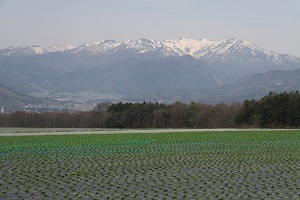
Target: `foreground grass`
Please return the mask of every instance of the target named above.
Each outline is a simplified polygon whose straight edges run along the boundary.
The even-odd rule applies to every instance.
[[[78,198],[95,199],[204,199],[267,199],[300,199],[300,131],[293,131],[253,131],[184,133],[138,134],[117,134],[101,135],[97,134],[73,135],[16,136],[0,137],[0,199],[74,199]]]

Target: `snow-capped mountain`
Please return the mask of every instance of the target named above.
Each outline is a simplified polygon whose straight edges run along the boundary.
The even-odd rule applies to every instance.
[[[294,56],[288,55],[284,55],[269,51],[257,46],[250,42],[242,40],[228,39],[230,40],[221,40],[213,41],[205,39],[200,40],[181,38],[176,40],[166,40],[163,42],[164,46],[169,47],[180,55],[184,55],[188,54],[194,57],[194,58],[209,62],[228,62],[232,61],[239,62],[248,62],[260,60],[271,62],[275,64],[282,64],[287,61],[292,62],[300,62],[300,59]]]
[[[141,38],[142,39],[134,40],[128,40],[120,44],[117,49],[130,49],[143,50],[154,51],[162,47],[162,43],[159,41],[157,41],[149,39]]]
[[[90,54],[94,55],[96,54],[103,53],[107,52],[111,50],[121,44],[113,40],[101,40],[103,41],[93,42],[87,43],[75,48],[72,49],[68,52],[76,54],[79,53]]]
[[[92,55],[93,59],[81,57],[82,62],[85,66],[96,67],[93,65],[102,65],[118,61],[122,62],[124,58],[137,57],[150,59],[154,59],[166,57],[178,57],[188,55],[202,61],[210,67],[216,74],[217,79],[223,82],[228,82],[246,75],[266,72],[272,70],[293,70],[300,67],[300,58],[290,55],[279,54],[272,51],[266,50],[248,41],[231,39],[227,40],[216,40],[200,39],[202,40],[182,38],[171,40],[158,41],[149,39],[142,38],[137,40],[128,40],[120,43],[113,40],[103,40],[96,42],[87,43],[77,47],[71,45],[65,46],[45,46],[10,47],[0,50],[0,56],[22,56],[40,54],[46,54],[52,52],[60,52],[74,58],[69,66],[74,66],[77,55],[87,56]]]
[[[163,45],[170,48],[179,55],[183,55],[188,54],[199,60],[203,61],[210,66],[211,69],[215,71],[216,75],[221,82],[226,83],[230,83],[235,80],[244,76],[256,73],[263,73],[272,70],[292,70],[300,68],[300,58],[291,55],[283,54],[279,54],[275,52],[264,49],[248,41],[231,39],[227,40],[221,40],[213,41],[205,39],[200,40],[182,38],[175,40],[164,40]]]
[[[162,42],[149,39],[141,38],[142,39],[134,40],[128,40],[120,44],[120,45],[108,52],[106,53],[113,53],[123,51],[121,52],[131,51],[129,52],[134,52],[138,54],[148,54],[146,53],[155,54],[161,57],[176,56],[180,56],[177,52],[170,48],[164,45],[164,43]]]
[[[233,39],[225,40],[216,40],[216,41],[205,39],[198,40],[194,39],[181,38],[173,40],[158,41],[149,39],[142,38],[137,40],[130,40],[120,43],[113,40],[103,40],[96,42],[92,42],[81,45],[77,47],[70,45],[64,46],[60,45],[52,46],[37,46],[10,47],[0,50],[0,55],[5,56],[22,56],[40,54],[44,54],[52,52],[66,52],[74,54],[88,54],[92,55],[103,54],[112,54],[119,51],[128,51],[140,54],[147,53],[156,53],[161,56],[177,56],[190,55],[197,59],[210,63],[227,63],[225,62],[245,63],[270,62],[277,65],[296,63],[300,63],[300,58],[289,55],[284,55],[269,51],[257,46],[250,42],[243,40],[237,40]]]
[[[13,47],[9,47],[4,49],[0,49],[0,55],[5,56],[26,56],[33,55],[44,54],[54,52],[64,52],[74,48],[76,47],[72,45],[61,45],[47,46],[33,45],[31,46]]]
[[[164,46],[169,48],[178,53],[178,55],[186,55],[188,54],[192,56],[197,58],[195,52],[199,51],[200,49],[204,49],[213,45],[218,41],[210,41],[206,39],[198,40],[194,39],[180,38],[179,39],[173,40],[167,40],[163,41]]]

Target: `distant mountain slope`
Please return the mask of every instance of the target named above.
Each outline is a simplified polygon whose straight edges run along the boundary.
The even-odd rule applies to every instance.
[[[40,59],[39,56],[31,56],[29,57],[14,57],[0,58],[0,82],[6,86],[18,92],[26,94],[36,90],[40,82],[46,80],[50,77],[58,76],[60,70],[55,67],[50,65],[53,62],[46,61],[46,59]]]
[[[245,77],[239,80],[232,84],[223,85],[219,87],[211,89],[191,90],[177,90],[165,92],[156,92],[139,96],[134,100],[138,100],[143,97],[147,96],[146,100],[151,101],[174,102],[176,101],[193,102],[191,101],[212,104],[219,103],[242,102],[247,99],[257,99],[261,98],[267,94],[271,91],[276,92],[293,91],[300,90],[300,67],[299,69],[290,71],[283,71],[275,70],[264,73],[260,73]]]
[[[300,91],[300,67],[299,69],[290,71],[283,71],[275,70],[264,73],[260,73],[251,75],[243,78],[237,81],[230,85],[226,85],[224,86],[209,92],[207,96],[210,96],[209,101],[219,101],[230,102],[234,100],[242,101],[246,99],[253,99],[251,98],[257,99],[262,97],[267,94],[271,91],[275,92],[292,91],[296,91],[296,90]]]
[[[55,88],[61,91],[81,91],[91,89],[98,92],[116,93],[126,95],[135,95],[147,92],[153,92],[157,90],[165,91],[169,90],[190,88],[194,89],[201,88],[210,88],[218,86],[218,83],[208,67],[202,62],[197,60],[190,56],[185,56],[181,57],[171,57],[146,60],[142,60],[138,61],[134,59],[125,60],[119,63],[113,64],[103,67],[90,68],[78,71],[66,73],[43,82],[39,85],[50,90]],[[77,88],[73,88],[75,84]]]
[[[268,91],[281,92],[286,91],[284,90],[291,91],[300,90],[300,67],[299,69],[290,71],[281,71],[277,70],[266,72],[267,73],[254,74],[250,76],[245,77],[235,82],[233,85],[238,88],[246,88],[253,93],[259,94],[258,93],[258,91],[261,91],[260,95],[262,95],[264,91]]]
[[[0,107],[4,106],[5,107],[22,108],[23,110],[24,105],[27,105],[32,103],[36,104],[40,103],[41,105],[42,101],[40,99],[26,95],[16,92],[4,86],[0,83]]]

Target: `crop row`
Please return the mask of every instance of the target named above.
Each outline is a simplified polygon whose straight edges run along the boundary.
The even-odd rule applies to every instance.
[[[0,199],[79,199],[83,198],[92,199],[229,199],[300,199],[300,131],[279,131],[247,132],[213,132],[191,133],[133,134],[99,135],[24,136],[14,137],[0,137]]]

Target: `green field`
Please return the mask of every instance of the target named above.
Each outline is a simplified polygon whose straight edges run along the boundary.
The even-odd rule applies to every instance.
[[[174,133],[97,134],[14,136],[0,136],[0,199],[141,199],[300,199],[300,130],[275,131],[238,131]]]

